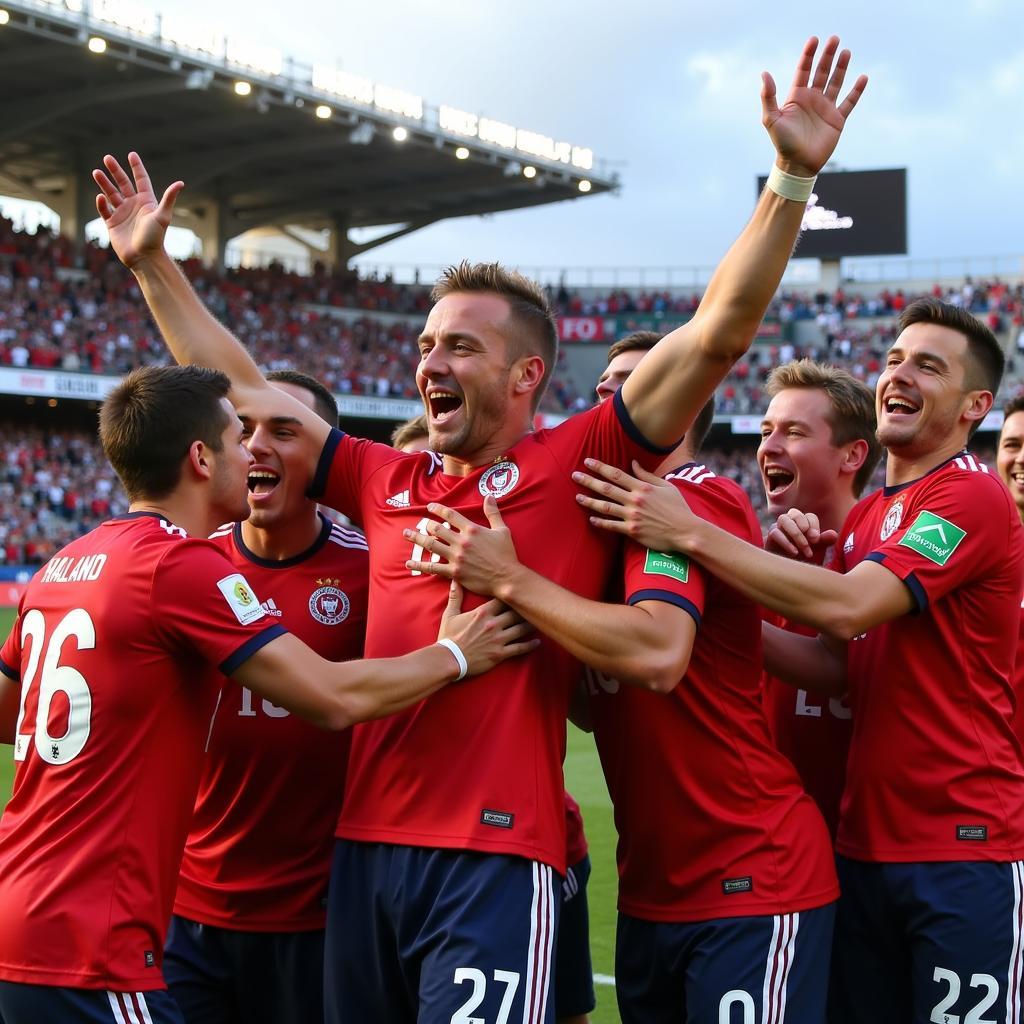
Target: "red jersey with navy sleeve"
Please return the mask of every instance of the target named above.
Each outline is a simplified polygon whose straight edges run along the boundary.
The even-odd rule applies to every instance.
[[[324,928],[326,913],[324,907],[335,830],[343,796],[351,731],[325,731],[227,680],[210,729],[198,795],[182,862],[174,911],[190,920],[241,931],[291,932]],[[246,548],[239,523],[223,529],[210,538],[259,593],[265,612],[328,661],[346,661],[362,657],[368,588],[368,551],[363,535],[322,518],[320,536],[306,552],[278,562],[262,559]]]
[[[964,451],[912,483],[882,489],[855,505],[842,529],[836,567],[845,572],[866,558],[880,563],[908,586],[916,606],[912,612],[878,626],[847,644],[847,660],[853,731],[837,846],[838,852],[853,859],[883,862],[942,861],[1009,861],[1024,858],[1024,772],[1020,740],[1013,729],[1015,670],[1024,561],[1024,533],[1013,501],[999,479]]]
[[[820,808],[833,841],[837,832],[841,800],[845,781],[847,755],[852,731],[851,711],[845,698],[825,696],[794,687],[766,672],[762,679],[764,707],[775,746],[794,764],[805,790]],[[817,636],[817,630],[788,620],[769,610],[764,610],[764,620],[790,632],[806,636]],[[830,550],[821,552],[820,565],[830,554]]]
[[[285,629],[268,619],[248,582],[209,541],[187,538],[183,530],[150,513],[133,513],[108,522],[61,550],[34,576],[23,597],[16,623],[0,655],[5,673],[21,680],[23,701],[16,731],[14,790],[0,824],[0,980],[31,984],[121,990],[162,989],[161,955],[202,761],[202,752],[218,691],[207,666],[231,673]]]
[[[355,725],[338,836],[355,840],[517,855],[547,863],[564,874],[566,851],[562,766],[570,686],[577,673],[576,662],[556,644],[545,638],[539,648],[525,656],[508,660],[484,675],[447,687],[411,708],[381,720]],[[325,447],[310,496],[356,519],[365,528],[371,559],[370,608],[366,641],[366,657],[396,657],[435,641],[449,590],[446,579],[411,573],[404,563],[425,557],[401,533],[431,521],[426,504],[440,501],[484,526],[483,496],[494,495],[524,564],[589,598],[602,595],[617,542],[609,533],[591,527],[570,475],[589,455],[626,468],[634,458],[651,467],[665,454],[647,445],[630,420],[621,397],[573,417],[553,429],[528,434],[499,459],[464,476],[446,475],[441,458],[428,452],[407,455],[380,444],[333,432]],[[476,607],[482,599],[467,593],[464,608]]]
[[[793,766],[773,746],[761,699],[760,608],[682,555],[670,555],[627,544],[625,552],[625,596],[628,604],[663,600],[691,615],[699,627],[686,674],[670,694],[660,694],[590,673],[594,733],[612,799],[618,835],[619,909],[630,916],[652,921],[685,922],[792,912],[826,905],[838,896],[831,844],[819,810],[803,790]],[[760,529],[748,498],[737,484],[692,463],[668,475],[695,513],[750,543],[761,546]]]

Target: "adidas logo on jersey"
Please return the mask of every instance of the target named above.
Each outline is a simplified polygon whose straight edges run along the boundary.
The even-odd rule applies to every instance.
[[[390,506],[397,508],[410,508],[410,494],[409,490],[403,490],[388,498],[385,503]]]
[[[266,615],[281,617],[283,613],[277,607],[273,598],[268,599],[268,600],[261,602],[261,608]]]

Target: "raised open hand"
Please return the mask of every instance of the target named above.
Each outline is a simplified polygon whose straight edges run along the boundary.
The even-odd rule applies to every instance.
[[[768,72],[762,72],[762,107],[763,123],[775,146],[780,169],[796,175],[809,177],[818,173],[833,153],[848,117],[858,102],[867,84],[867,75],[860,75],[842,102],[837,103],[850,61],[850,51],[844,49],[837,54],[839,39],[834,35],[826,41],[812,79],[811,74],[819,39],[811,37],[804,46],[789,94],[781,108],[777,105],[776,84]]]
[[[106,155],[103,162],[105,169],[94,169],[92,176],[101,193],[96,198],[96,207],[107,228],[112,248],[127,267],[131,268],[146,258],[162,251],[167,228],[171,222],[175,201],[185,184],[179,180],[168,186],[158,204],[149,176],[138,153],[130,152],[128,158],[134,182],[112,155]]]

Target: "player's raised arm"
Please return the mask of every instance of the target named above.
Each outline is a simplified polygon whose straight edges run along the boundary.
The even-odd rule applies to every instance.
[[[839,99],[850,60],[849,50],[838,52],[838,37],[827,40],[815,70],[814,61],[818,40],[812,37],[803,49],[788,97],[780,108],[771,74],[762,73],[762,118],[776,151],[775,165],[750,222],[719,265],[692,320],[660,341],[622,387],[622,397],[633,421],[649,442],[661,445],[675,444],[732,366],[749,347],[778,286],[797,239],[813,179],[833,153],[847,119],[867,84],[866,76],[860,76],[840,103]]]
[[[167,344],[178,363],[207,366],[224,372],[232,383],[230,398],[233,404],[258,404],[262,410],[281,408],[281,414],[298,418],[318,451],[326,439],[330,427],[299,402],[268,384],[243,345],[207,310],[164,246],[165,233],[172,219],[175,202],[185,184],[179,180],[169,185],[158,202],[150,177],[139,155],[133,151],[128,157],[130,176],[112,155],[104,157],[104,168],[93,170],[93,178],[100,191],[96,198],[96,207],[107,228],[112,248],[127,268],[132,271]]]
[[[453,583],[437,643],[400,657],[335,663],[323,659],[289,633],[272,640],[244,662],[231,676],[240,684],[323,727],[340,730],[354,723],[387,716],[423,699],[449,683],[485,672],[506,659],[533,651],[539,641],[526,638],[532,628],[497,601],[491,601],[470,612],[461,612],[462,588]]]

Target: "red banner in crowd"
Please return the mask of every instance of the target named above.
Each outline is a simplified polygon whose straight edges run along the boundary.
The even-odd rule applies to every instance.
[[[560,341],[569,342],[599,342],[607,340],[609,336],[605,328],[605,319],[600,317],[560,317],[558,323]],[[612,321],[613,327],[614,332],[614,321]]]

